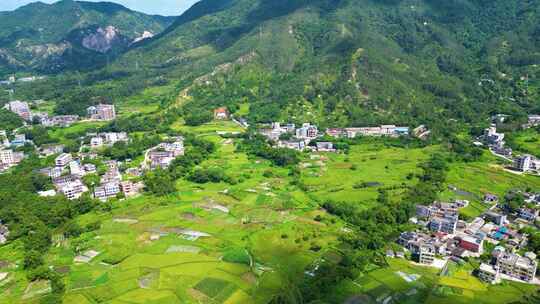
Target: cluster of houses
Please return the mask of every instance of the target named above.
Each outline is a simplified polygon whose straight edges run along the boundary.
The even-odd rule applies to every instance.
[[[77,115],[63,115],[49,116],[49,114],[44,112],[32,112],[28,103],[26,102],[16,100],[5,104],[4,109],[8,110],[20,116],[24,121],[31,122],[36,122],[46,127],[51,127],[56,126],[63,127],[67,127],[79,121],[80,117]],[[99,121],[110,121],[116,119],[116,111],[114,105],[106,104],[98,104],[98,105],[87,108],[87,112],[89,119]]]
[[[10,85],[17,82],[24,83],[33,82],[37,80],[42,80],[46,78],[45,76],[34,76],[24,77],[18,78],[14,76],[10,76],[8,79],[4,80],[0,80],[0,85]]]
[[[529,115],[527,124],[523,125],[522,127],[523,129],[532,128],[538,126],[540,126],[540,115]]]
[[[321,152],[335,152],[336,150],[332,142],[320,142],[315,140],[326,135],[335,138],[354,138],[362,136],[383,137],[390,137],[413,136],[423,140],[427,139],[432,132],[422,125],[416,128],[411,132],[409,128],[392,125],[383,125],[376,127],[350,128],[328,128],[325,132],[321,132],[318,127],[309,123],[305,123],[298,127],[293,123],[283,124],[278,122],[274,122],[259,129],[259,133],[275,143],[277,147],[293,149],[298,151],[311,150],[315,150]],[[314,145],[309,145],[312,141],[317,143]]]
[[[85,192],[90,192],[94,198],[104,201],[117,197],[131,197],[137,195],[144,187],[144,183],[136,182],[123,178],[122,171],[128,177],[140,177],[145,169],[167,168],[175,158],[184,154],[184,137],[172,137],[145,152],[145,161],[138,167],[121,170],[121,162],[114,160],[101,161],[105,168],[98,169],[90,160],[94,160],[99,156],[94,152],[79,152],[77,159],[72,153],[63,153],[63,145],[48,145],[41,147],[40,154],[44,156],[57,155],[54,166],[42,169],[38,172],[51,178],[55,189],[41,192],[38,194],[45,197],[60,194],[71,200],[80,198]],[[89,133],[91,147],[95,148],[121,141],[129,141],[127,134],[123,132],[116,133],[110,132],[108,133]],[[89,174],[99,174],[99,184],[85,185],[82,178]]]
[[[495,125],[493,125],[485,129],[482,135],[479,139],[480,141],[474,143],[477,145],[481,145],[486,144],[492,153],[508,158],[512,157],[513,152],[511,148],[506,147],[504,139],[505,139],[505,133],[498,133]]]
[[[478,277],[484,281],[493,284],[501,282],[501,279],[510,280],[515,280],[533,283],[536,281],[536,273],[538,265],[537,258],[535,254],[531,252],[527,252],[522,256],[516,253],[508,252],[502,245],[495,248],[491,254],[491,261],[488,263],[482,263],[478,269],[477,272]]]
[[[119,169],[119,165],[117,161],[107,161],[106,164],[108,169],[105,174],[101,176],[100,181],[100,185],[95,187],[93,194],[94,198],[104,201],[116,197],[121,193],[126,197],[131,197],[137,195],[141,191],[144,186],[141,182],[135,183],[131,181],[123,181],[122,176]]]
[[[8,110],[20,116],[23,120],[28,121],[32,120],[32,116],[30,108],[27,102],[24,102],[16,100],[5,104],[4,109]]]
[[[144,162],[144,166],[148,166],[152,169],[156,169],[159,168],[163,169],[168,168],[174,159],[180,156],[184,155],[185,151],[184,144],[184,138],[180,137],[175,137],[172,142],[163,142],[147,151]]]
[[[126,132],[106,132],[102,133],[87,133],[87,136],[90,137],[90,147],[93,149],[97,149],[106,146],[111,146],[118,142],[126,142],[129,140],[128,136]]]
[[[332,142],[317,142],[316,147],[310,146],[310,143],[323,135],[318,129],[318,127],[309,123],[305,123],[298,127],[294,124],[289,123],[284,125],[280,123],[274,122],[268,126],[259,130],[259,133],[275,143],[278,148],[286,148],[300,151],[317,149],[317,151],[334,152],[335,150]]]
[[[512,149],[506,146],[504,141],[505,137],[505,133],[498,133],[495,125],[493,125],[486,129],[485,128],[483,135],[479,138],[481,141],[475,143],[478,145],[486,144],[492,153],[496,155],[501,156],[509,160],[513,160],[513,167],[511,168],[521,172],[540,173],[540,160],[535,157],[527,154],[516,156],[514,158]]]
[[[14,139],[10,142],[7,136],[7,132],[4,130],[0,130],[0,172],[3,172],[18,164],[23,160],[25,156],[24,152],[17,152],[12,149],[17,147],[24,146],[26,142],[26,138],[24,134],[20,135],[16,135]]]
[[[377,127],[348,128],[335,128],[327,129],[326,133],[330,136],[337,138],[344,137],[349,138],[353,138],[361,136],[370,136],[381,137],[385,136],[388,137],[392,137],[409,136],[409,127],[401,127],[393,125],[382,125]]]
[[[5,244],[9,235],[9,230],[7,226],[2,224],[1,220],[0,222],[0,245]]]
[[[95,106],[91,106],[87,108],[87,113],[88,117],[92,120],[101,121],[110,121],[115,119],[116,117],[116,113],[115,106],[111,104],[99,104]]]
[[[105,161],[103,162],[106,167],[106,171],[100,177],[99,185],[85,185],[82,179],[85,175],[98,173],[95,165],[91,163],[87,163],[83,164],[84,158],[76,159],[69,153],[62,153],[55,158],[55,166],[42,169],[38,172],[51,178],[56,190],[51,190],[39,192],[39,195],[44,197],[57,195],[58,193],[64,195],[67,199],[72,200],[80,198],[83,194],[90,191],[88,186],[93,186],[92,196],[97,199],[104,201],[116,197],[121,193],[126,197],[130,197],[138,194],[143,187],[142,183],[135,183],[131,181],[123,181],[119,168],[119,163],[114,160]]]
[[[5,104],[4,109],[8,110],[18,115],[25,121],[29,122],[34,121],[46,127],[59,126],[63,127],[71,125],[79,120],[79,115],[59,115],[50,117],[48,113],[40,112],[32,112],[28,103],[26,102],[16,100]]]
[[[477,258],[484,253],[484,244],[488,242],[496,246],[491,254],[492,258],[489,263],[483,263],[476,271],[479,277],[489,283],[498,283],[501,279],[516,280],[531,283],[537,283],[535,276],[538,264],[535,254],[529,252],[522,255],[517,253],[523,250],[527,244],[527,236],[519,233],[520,228],[535,222],[539,217],[538,208],[534,209],[523,207],[516,214],[511,214],[498,204],[498,196],[487,194],[484,198],[484,202],[492,205],[488,211],[468,222],[459,219],[459,210],[468,206],[469,202],[465,200],[456,200],[450,203],[435,202],[430,206],[419,205],[416,209],[416,215],[410,221],[423,227],[415,231],[403,232],[397,241],[405,250],[410,252],[413,260],[421,264],[435,266],[436,264],[443,265],[449,260],[460,262],[464,257]],[[526,193],[527,203],[540,206],[540,194]],[[405,256],[401,252],[398,256]]]

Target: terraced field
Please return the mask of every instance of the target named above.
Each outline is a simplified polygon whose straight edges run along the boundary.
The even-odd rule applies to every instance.
[[[76,238],[53,237],[55,245],[45,256],[46,262],[63,275],[66,288],[64,303],[267,303],[282,286],[286,277],[303,276],[306,268],[336,248],[339,236],[346,231],[343,223],[319,208],[319,203],[329,199],[355,202],[366,208],[376,204],[377,190],[384,187],[393,187],[391,199],[398,199],[403,192],[399,186],[413,184],[419,171],[417,165],[440,147],[434,146],[423,149],[388,148],[377,142],[353,146],[349,154],[306,154],[302,156],[300,181],[306,187],[301,189],[289,174],[289,169],[273,166],[267,161],[236,151],[234,140],[221,138],[215,131],[242,131],[239,127],[229,122],[219,122],[195,128],[178,125],[180,130],[188,130],[216,143],[219,148],[201,167],[208,168],[219,167],[238,181],[234,184],[216,183],[196,184],[183,179],[177,181],[177,193],[161,198],[148,195],[121,201],[114,201],[112,212],[96,211],[78,218],[81,228],[98,221],[101,225],[98,230],[87,232]],[[337,288],[336,300],[345,301],[353,294],[368,303],[392,297],[402,303],[417,303],[428,298],[428,303],[460,303],[461,299],[473,300],[479,303],[506,303],[535,291],[532,287],[508,283],[495,287],[485,285],[470,275],[470,269],[466,267],[442,278],[436,269],[415,266],[403,260],[388,260],[389,267],[375,269]],[[460,195],[450,191],[444,193],[444,198],[460,197],[467,193],[474,198],[469,213],[473,216],[487,207],[475,199],[487,191],[502,195],[509,187],[527,185],[540,188],[540,179],[509,174],[498,167],[488,165],[492,160],[488,157],[484,162],[469,164],[453,163],[448,182],[461,190]],[[22,244],[17,241],[0,248],[1,272],[7,272],[9,277],[0,284],[0,303],[38,303],[49,287],[46,281],[29,284],[22,268]],[[492,294],[501,295],[496,302]]]

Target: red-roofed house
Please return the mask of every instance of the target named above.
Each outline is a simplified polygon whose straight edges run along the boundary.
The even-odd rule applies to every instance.
[[[214,118],[217,120],[225,120],[229,119],[229,112],[227,108],[225,107],[221,107],[214,110]]]

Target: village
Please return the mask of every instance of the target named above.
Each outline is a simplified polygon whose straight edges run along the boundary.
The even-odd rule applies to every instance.
[[[89,191],[93,198],[103,201],[113,198],[122,198],[135,196],[141,192],[144,186],[140,180],[143,171],[147,169],[167,168],[175,158],[184,154],[183,137],[178,137],[164,142],[146,151],[144,160],[140,166],[130,167],[123,162],[112,159],[105,159],[99,156],[98,150],[106,147],[110,147],[119,142],[131,142],[127,132],[105,132],[101,133],[88,133],[80,141],[88,143],[82,145],[79,151],[75,153],[66,153],[63,144],[47,144],[37,148],[41,157],[55,156],[54,166],[40,169],[36,174],[44,175],[50,178],[54,188],[37,193],[43,197],[53,196],[60,194],[71,200],[77,199]],[[6,131],[0,131],[0,137],[2,144],[0,151],[0,172],[4,172],[20,163],[25,157],[24,152],[15,150],[28,144],[35,146],[31,140],[27,140],[24,134],[14,134],[11,142]],[[50,118],[40,113],[32,113],[27,103],[18,101],[7,103],[5,108],[17,114],[26,121],[33,121],[38,117],[40,124],[46,127],[57,126],[66,127],[80,120],[78,116],[55,116]],[[98,104],[87,109],[87,121],[113,121],[116,117],[116,111],[114,105]],[[84,177],[90,175],[99,175],[99,184],[85,182]]]
[[[416,128],[411,133],[408,127],[401,127],[393,125],[382,125],[378,127],[348,128],[329,128],[324,132],[320,132],[318,127],[309,123],[305,123],[298,127],[293,123],[283,124],[275,122],[259,129],[259,133],[271,141],[275,143],[275,147],[282,148],[286,148],[301,151],[305,150],[323,152],[337,152],[332,141],[322,141],[316,140],[326,136],[336,139],[345,138],[352,139],[358,137],[388,137],[395,138],[403,136],[413,136],[417,138],[425,140],[429,137],[430,131],[423,125]],[[314,141],[315,145],[309,145]]]
[[[490,127],[485,129],[483,133],[474,143],[477,146],[487,146],[491,153],[510,162],[513,165],[507,166],[510,172],[526,173],[531,174],[540,175],[540,160],[534,156],[529,154],[515,155],[512,149],[506,146],[505,138],[505,134],[497,132],[496,124],[492,124]],[[540,115],[530,115],[528,118],[528,123],[522,126],[523,129],[531,128],[540,125]]]
[[[540,285],[536,275],[538,264],[535,253],[523,251],[527,243],[527,235],[519,232],[521,228],[532,225],[539,219],[540,193],[522,193],[528,203],[517,210],[509,210],[496,195],[486,194],[482,201],[490,206],[486,212],[468,222],[460,219],[460,210],[470,205],[468,200],[456,200],[449,202],[434,202],[431,206],[417,205],[416,216],[409,221],[419,229],[402,233],[397,241],[402,250],[388,250],[386,254],[389,258],[411,259],[412,263],[443,269],[450,260],[461,264],[466,259],[479,259],[489,253],[490,258],[482,261],[475,273],[478,278],[490,284],[500,283],[504,279]],[[140,163],[132,164],[132,160],[118,160],[105,158],[97,152],[120,142],[128,143],[132,140],[127,132],[89,132],[81,140],[83,144],[78,152],[67,153],[62,144],[47,144],[38,148],[41,157],[54,156],[54,166],[43,168],[35,173],[49,177],[54,187],[37,193],[43,197],[62,195],[69,200],[79,199],[86,194],[100,201],[129,198],[139,195],[145,189],[141,177],[147,170],[167,169],[177,157],[185,154],[184,140],[182,136],[164,137],[161,143],[144,151],[144,158]],[[315,125],[306,122],[299,126],[289,123],[272,122],[259,128],[257,132],[268,139],[274,147],[313,152],[339,152],[331,139],[366,137],[413,137],[423,140],[429,139],[431,131],[423,125],[413,129],[394,125],[382,125],[377,127],[329,128],[323,132]],[[539,172],[540,161],[529,155],[524,155],[513,158],[511,149],[505,147],[504,134],[498,132],[493,125],[484,132],[475,145],[486,145],[492,153],[512,161],[514,170],[525,172]],[[34,144],[22,134],[13,134],[10,142],[8,133],[2,130],[0,137],[3,142],[0,151],[0,172],[8,170],[22,161],[25,157],[24,152],[16,152],[17,147]],[[64,127],[81,120],[78,116],[55,116],[50,118],[42,113],[32,113],[27,103],[16,101],[7,104],[6,108],[28,121],[37,121],[45,127],[57,126]],[[114,105],[98,104],[87,109],[86,121],[112,121],[117,118]],[[235,120],[224,107],[214,110],[214,120],[233,120],[244,127],[245,122]],[[6,241],[9,234],[7,227],[0,224],[0,244]],[[539,119],[532,117],[529,124],[536,125],[540,123]],[[84,178],[88,176],[97,176],[98,180]]]
[[[527,235],[519,232],[523,227],[534,224],[539,218],[540,193],[522,193],[526,199],[527,205],[533,208],[523,207],[514,212],[501,205],[498,197],[487,193],[484,198],[484,203],[490,205],[489,209],[481,215],[468,222],[459,219],[459,210],[468,206],[470,201],[464,200],[456,200],[450,203],[436,202],[428,206],[420,205],[416,206],[416,216],[410,219],[411,223],[418,225],[419,229],[402,233],[396,243],[403,247],[403,251],[387,251],[387,257],[405,258],[406,253],[413,262],[443,269],[449,261],[464,263],[464,259],[479,259],[486,254],[490,256],[482,262],[476,271],[476,275],[482,280],[491,284],[499,283],[503,280],[511,280],[535,284],[540,284],[540,280],[535,277],[538,265],[536,255],[530,251],[520,254],[527,243]]]

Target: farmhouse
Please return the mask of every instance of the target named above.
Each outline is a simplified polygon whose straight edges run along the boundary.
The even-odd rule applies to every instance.
[[[310,140],[318,137],[318,129],[316,126],[312,125],[309,123],[304,123],[301,128],[296,129],[296,138],[301,139]]]
[[[497,133],[496,125],[492,125],[492,126],[484,130],[484,140],[488,145],[492,145],[505,142],[504,141],[505,135],[502,133]]]
[[[183,138],[177,138],[174,142],[170,143],[168,142],[162,143],[157,146],[153,148],[148,152],[147,159],[150,163],[150,167],[153,169],[160,168],[165,168],[169,167],[172,162],[175,158],[179,156],[184,155],[185,151],[183,140]]]
[[[534,222],[538,217],[539,213],[539,210],[523,207],[525,208],[520,208],[518,214],[520,218],[530,222]]]
[[[304,141],[300,140],[290,140],[288,141],[279,141],[278,143],[278,147],[281,148],[294,149],[292,150],[303,151],[307,147]]]
[[[87,113],[90,118],[95,120],[106,121],[110,121],[115,119],[116,115],[115,106],[111,104],[98,104],[98,105],[87,108]]]
[[[98,148],[103,146],[104,145],[111,146],[118,142],[127,142],[128,140],[128,136],[126,132],[106,132],[108,133],[103,133],[97,134],[91,138],[90,143],[91,148]]]
[[[471,236],[467,235],[463,237],[460,240],[459,246],[464,249],[475,253],[481,253],[483,250],[483,246],[484,236],[480,235]]]
[[[134,183],[130,181],[124,181],[120,183],[120,188],[126,197],[131,197],[137,195],[144,186],[142,183]]]
[[[279,122],[275,122],[271,124],[270,128],[264,128],[259,131],[260,134],[266,137],[271,140],[276,141],[280,139],[281,135],[289,133],[291,134],[295,133],[296,128],[294,124],[287,124],[286,126],[282,126]]]
[[[120,184],[117,182],[108,182],[94,189],[94,197],[102,201],[105,201],[110,198],[116,197],[117,194],[120,193]]]
[[[492,284],[499,283],[500,279],[499,271],[493,267],[494,266],[488,264],[482,263],[479,268],[478,271],[478,277],[483,281]]]
[[[536,255],[531,252],[526,253],[524,257],[514,253],[502,252],[497,258],[496,266],[502,274],[528,282],[531,282],[535,277],[537,266]]]
[[[45,145],[41,146],[41,155],[45,156],[49,156],[57,154],[63,153],[64,147],[64,145],[58,144],[51,144],[49,145]]]
[[[79,116],[77,115],[61,115],[57,116],[54,116],[51,118],[41,123],[45,126],[54,126],[67,127],[75,123],[79,120]]]
[[[499,201],[498,195],[490,194],[489,193],[484,195],[484,203],[495,204],[497,204]]]
[[[72,200],[76,199],[81,197],[83,193],[88,191],[88,190],[78,178],[77,180],[66,182],[68,183],[58,184],[56,185],[59,192],[63,194],[67,199]]]
[[[64,153],[55,158],[55,165],[58,167],[64,167],[68,165],[73,159],[70,153]]]
[[[12,101],[8,103],[4,106],[5,109],[10,111],[18,115],[23,119],[27,121],[31,121],[31,115],[30,108],[28,104],[28,103],[16,100],[17,101]]]
[[[317,151],[322,152],[335,152],[336,150],[332,142],[317,142],[316,147],[317,145]]]
[[[413,136],[422,140],[424,140],[428,139],[428,138],[431,133],[431,132],[425,125],[421,125],[416,128],[412,131]]]
[[[225,107],[221,107],[214,110],[214,119],[219,120],[225,120],[229,119],[229,114],[230,116],[228,109]]]
[[[341,128],[330,128],[326,130],[326,134],[332,137],[337,138],[343,137],[347,135],[345,130]]]

